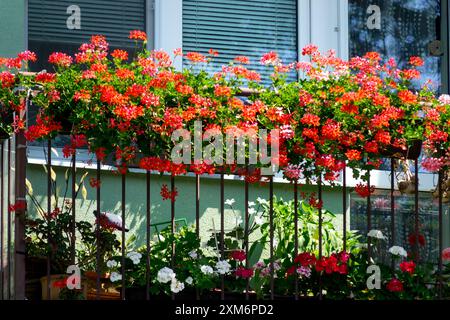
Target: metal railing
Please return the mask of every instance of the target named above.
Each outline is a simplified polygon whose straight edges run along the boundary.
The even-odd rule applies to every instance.
[[[25,179],[27,162],[26,155],[26,142],[22,131],[9,139],[1,142],[0,165],[0,196],[1,268],[1,284],[0,299],[25,299],[25,258],[24,225],[26,210],[21,208],[12,213],[6,208],[10,206],[14,197],[16,203],[25,199],[26,191]],[[151,299],[149,292],[151,285],[150,269],[152,261],[150,260],[151,246],[150,230],[153,222],[151,212],[152,200],[150,196],[151,171],[145,173],[146,187],[141,197],[145,198],[146,252],[146,299]],[[270,269],[270,299],[275,299],[274,240],[274,184],[273,177],[268,177],[270,247],[269,251]],[[126,251],[125,242],[126,185],[127,175],[121,174],[121,215],[123,224],[121,233],[122,273],[121,299],[126,299],[126,278],[125,259]],[[225,174],[223,170],[219,175],[220,190],[219,194],[220,232],[220,257],[225,258],[225,184]],[[414,206],[415,260],[420,261],[419,238],[420,234],[418,160],[414,161],[416,175],[414,193]],[[396,245],[396,212],[394,196],[395,176],[394,158],[391,158],[390,183],[391,246]],[[249,249],[249,182],[245,180],[242,186],[245,200],[244,211],[244,231],[246,260],[245,266],[250,268],[248,255]],[[343,250],[347,250],[347,230],[349,226],[345,212],[348,206],[348,193],[346,172],[345,167],[342,173],[343,239]],[[438,183],[438,219],[439,225],[438,238],[439,254],[443,249],[443,205],[442,172],[440,172]],[[48,139],[46,147],[47,165],[47,210],[51,213],[52,181],[52,141]],[[299,253],[298,233],[299,211],[298,204],[300,183],[294,182],[293,187],[295,235],[294,256]],[[200,234],[201,175],[196,174],[195,179],[195,226],[197,235]],[[77,192],[76,179],[77,171],[76,151],[71,160],[71,191],[72,203],[75,204]],[[101,213],[101,184],[102,174],[101,161],[96,161],[96,178],[99,183],[96,192],[96,210]],[[319,220],[319,257],[323,256],[323,221],[322,210],[319,206],[318,212]],[[76,206],[72,205],[72,225],[74,229],[72,235],[71,261],[75,264],[75,236]],[[96,263],[97,267],[96,290],[96,298],[100,298],[101,283],[99,266],[100,262],[100,254],[97,250]],[[370,194],[367,198],[367,230],[372,230],[372,204]],[[440,253],[437,265],[439,276],[439,297],[442,297],[442,281],[443,261]],[[176,216],[175,204],[172,200],[170,208],[170,226],[174,233]],[[47,294],[50,298],[51,257],[47,258]],[[220,281],[220,300],[228,299],[225,291],[225,279],[222,274]],[[323,181],[319,178],[317,182],[317,192],[319,203],[323,201]],[[300,299],[298,277],[295,277],[295,288],[294,299]],[[170,188],[173,193],[176,187],[176,177],[170,176]],[[100,219],[96,221],[96,239],[100,242]],[[249,300],[250,285],[247,279],[245,298]],[[15,159],[15,172],[13,175],[12,157],[14,153]],[[172,250],[172,264],[176,251],[173,245]],[[368,254],[370,260],[371,254],[370,237]],[[196,300],[201,298],[197,291]],[[370,187],[370,171],[368,184]],[[12,146],[15,145],[15,154]],[[15,184],[15,192],[12,191]]]

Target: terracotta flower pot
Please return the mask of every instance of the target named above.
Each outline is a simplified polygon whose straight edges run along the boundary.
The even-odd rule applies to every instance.
[[[415,192],[415,177],[412,178],[414,179],[410,181],[408,180],[403,180],[398,182],[398,187],[399,191],[403,194],[414,194]]]
[[[40,279],[41,283],[42,291],[42,300],[60,300],[59,296],[62,290],[65,286],[65,281],[69,275],[66,274],[60,274],[56,275],[50,275],[50,285],[48,282],[47,276],[45,276]],[[87,297],[87,286],[82,283],[82,289],[84,297]],[[50,286],[50,296],[48,296],[47,287]]]

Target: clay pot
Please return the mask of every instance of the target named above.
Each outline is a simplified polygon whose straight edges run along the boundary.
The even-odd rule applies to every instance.
[[[414,194],[415,192],[415,176],[413,176],[412,180],[403,180],[398,182],[398,187],[399,191],[403,194]]]

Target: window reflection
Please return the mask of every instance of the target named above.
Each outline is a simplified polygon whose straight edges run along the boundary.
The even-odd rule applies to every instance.
[[[386,59],[393,57],[398,63],[400,68],[405,67],[410,56],[421,56],[424,60],[426,65],[421,69],[423,77],[419,82],[415,83],[416,87],[424,83],[425,79],[431,79],[434,90],[439,91],[441,85],[440,62],[440,57],[432,54],[440,54],[435,49],[436,40],[440,40],[440,0],[349,0],[349,8],[350,56],[361,55],[369,51],[377,51]],[[372,10],[374,5],[379,9],[380,17],[379,26],[373,24],[376,10]]]

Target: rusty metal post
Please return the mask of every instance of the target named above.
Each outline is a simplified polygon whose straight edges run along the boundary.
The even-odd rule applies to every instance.
[[[15,244],[14,285],[15,300],[25,300],[25,252],[26,248],[25,239],[25,228],[26,208],[21,208],[15,211],[15,239],[14,246]],[[26,202],[26,181],[27,149],[26,140],[24,134],[24,129],[22,129],[16,134],[15,143],[15,147],[16,151],[15,156],[15,202]],[[21,116],[25,116],[26,112]]]

